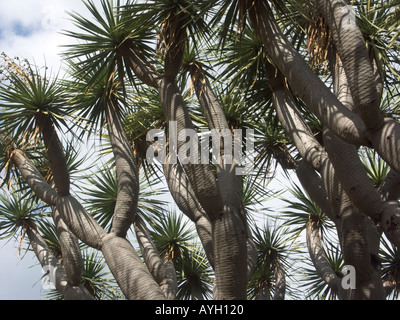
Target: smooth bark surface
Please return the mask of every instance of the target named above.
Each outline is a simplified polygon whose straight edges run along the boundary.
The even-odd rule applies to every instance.
[[[313,111],[323,124],[324,124],[344,140],[354,144],[370,146],[370,142],[366,138],[366,127],[362,120],[340,103],[334,94],[329,90],[318,76],[313,72],[304,59],[294,48],[284,35],[276,23],[267,6],[266,2],[258,0],[249,2],[249,16],[254,29],[266,48],[276,66],[287,79],[290,85],[297,93],[306,104],[309,109]]]
[[[137,209],[139,189],[139,181],[137,164],[134,157],[132,148],[125,133],[118,109],[119,108],[117,99],[114,97],[107,101],[105,105],[106,109],[107,126],[116,165],[117,178],[118,182],[118,189],[111,231],[116,233],[118,236],[125,237],[135,218]]]
[[[48,276],[55,286],[57,290],[63,295],[66,300],[93,300],[93,298],[87,290],[79,283],[70,283],[64,269],[55,256],[51,252],[43,239],[38,232],[36,227],[32,221],[28,222],[27,232],[31,245],[42,267],[49,272]]]
[[[103,238],[103,244],[101,249],[108,265],[122,291],[128,300],[165,300],[166,298],[161,289],[148,270],[133,247],[127,240],[117,236],[114,234],[110,234]]]

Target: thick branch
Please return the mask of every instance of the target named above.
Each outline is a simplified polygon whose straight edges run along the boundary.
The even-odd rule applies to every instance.
[[[118,183],[118,190],[112,226],[112,232],[115,232],[118,236],[125,237],[135,218],[138,203],[139,185],[138,171],[132,148],[125,133],[118,111],[118,102],[116,97],[112,97],[105,103],[106,111],[107,125],[115,161]]]
[[[187,177],[180,163],[170,164],[170,156],[167,156],[167,160],[163,167],[168,187],[174,200],[178,207],[190,220],[194,222],[200,239],[210,264],[213,268],[214,264],[214,260],[211,229],[211,224],[210,220],[198,201],[190,182]]]
[[[348,110],[325,85],[319,77],[313,72],[304,59],[295,49],[292,44],[288,41],[275,21],[265,1],[255,0],[257,1],[249,1],[249,15],[253,28],[269,53],[275,65],[288,80],[289,84],[306,104],[316,115],[320,120],[324,124],[344,140],[356,145],[370,145],[370,143],[366,138],[366,129],[365,125],[359,116]]]
[[[123,45],[118,48],[119,52],[123,58],[125,63],[134,73],[142,82],[152,87],[157,88],[157,84],[159,79],[159,75],[152,65],[149,63],[144,55],[140,50],[133,42],[132,40],[126,40]]]
[[[383,125],[383,119],[379,107],[380,102],[377,94],[375,78],[373,67],[366,47],[364,38],[358,26],[357,26],[355,13],[347,1],[341,0],[318,0],[317,3],[319,9],[328,24],[334,43],[344,67],[348,82],[354,101],[356,109],[360,114],[368,129],[375,130]]]
[[[88,214],[81,204],[72,196],[67,196],[63,197],[59,197],[57,200],[57,204],[56,207],[59,212],[62,219],[66,224],[73,234],[86,244],[93,248],[100,250],[102,245],[102,240],[106,233],[104,230],[92,216]]]
[[[334,293],[339,294],[339,290],[341,286],[341,279],[337,276],[335,272],[331,267],[325,255],[321,241],[321,238],[318,226],[314,222],[310,221],[306,225],[306,238],[308,251],[314,266],[318,274],[324,281]]]
[[[175,269],[173,263],[166,261],[164,262],[152,240],[146,225],[139,215],[137,215],[135,221],[135,230],[138,242],[140,246],[142,254],[144,258],[146,264],[150,272],[160,287],[167,299],[172,300],[176,299],[176,294],[178,289]]]
[[[103,239],[103,244],[101,249],[108,265],[124,295],[130,300],[165,300],[166,298],[161,289],[150,273],[145,264],[144,265],[136,251],[128,241],[111,233]]]
[[[53,206],[53,217],[55,224],[58,237],[60,242],[62,254],[63,263],[64,267],[69,283],[74,286],[78,286],[80,284],[83,272],[83,261],[78,240],[71,232],[67,226],[61,218],[57,209]]]
[[[208,164],[201,164],[199,160],[200,155],[198,153],[197,164],[191,163],[183,164],[183,167],[189,179],[197,198],[211,220],[217,219],[222,211],[222,203],[215,177]],[[195,130],[189,115],[187,108],[179,91],[175,83],[164,79],[160,81],[159,92],[163,109],[170,126],[175,122],[177,132],[173,132],[173,128],[169,126],[169,136],[175,136],[175,140],[178,136],[178,133],[186,133],[182,130],[190,129]],[[176,146],[169,145],[169,152],[177,155],[179,150],[186,141],[178,141]],[[191,141],[193,147],[198,147],[196,142]]]
[[[32,162],[26,155],[23,151],[17,149],[12,152],[12,160],[14,164],[18,169],[21,173],[22,176],[32,190],[36,196],[49,205],[54,206],[58,197],[57,193],[47,182]]]
[[[38,114],[36,117],[41,130],[43,136],[43,140],[46,147],[47,154],[52,172],[55,185],[57,191],[60,196],[65,196],[70,194],[70,178],[67,164],[63,147],[59,139],[53,122],[50,116],[45,114]]]
[[[32,221],[28,222],[27,232],[31,245],[42,267],[49,272],[49,278],[53,281],[56,288],[63,295],[66,300],[92,300],[93,298],[87,290],[79,283],[74,284],[68,282],[68,277],[58,260],[51,252],[47,246],[44,240],[39,234],[35,225]]]

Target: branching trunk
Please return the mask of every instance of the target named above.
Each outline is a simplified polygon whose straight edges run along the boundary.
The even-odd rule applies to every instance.
[[[25,154],[22,150],[17,149],[12,151],[12,155],[11,159],[14,164],[18,169],[24,179],[37,197],[49,205],[54,206],[56,205],[56,201],[58,197],[57,191],[50,186],[32,162]]]
[[[322,175],[326,190],[334,211],[339,215],[339,222],[337,225],[339,240],[344,258],[345,264],[354,266],[356,273],[356,288],[346,292],[346,299],[383,299],[383,288],[380,279],[380,274],[379,267],[375,265],[376,257],[377,253],[376,248],[379,243],[379,237],[377,237],[377,231],[371,220],[359,211],[357,207],[351,202],[336,174],[334,167],[328,157],[323,163]]]
[[[67,275],[57,258],[51,253],[44,240],[39,234],[35,225],[32,221],[28,221],[27,233],[33,249],[41,265],[46,271],[50,272],[48,276],[53,281],[56,288],[64,297],[67,300],[93,300],[93,298],[87,290],[79,283],[69,283]]]
[[[124,295],[130,300],[165,300],[166,298],[161,289],[148,270],[131,244],[125,239],[117,236],[112,233],[104,237],[103,244],[101,249],[108,265]]]
[[[217,293],[216,299],[245,299],[246,288],[247,284],[247,277],[242,276],[247,273],[247,226],[243,202],[241,176],[236,174],[236,169],[238,165],[232,154],[224,154],[224,145],[225,142],[220,144],[220,162],[216,164],[217,170],[217,182],[224,206],[223,212],[217,220],[212,220],[213,226],[213,238],[214,250]],[[231,133],[222,108],[214,94],[212,89],[201,67],[191,71],[193,84],[201,106],[208,123],[209,129],[221,131],[225,130]]]
[[[277,115],[285,131],[289,136],[297,148],[297,149],[302,157],[318,171],[320,168],[321,157],[325,155],[322,147],[316,139],[306,123],[305,122],[303,117],[297,108],[290,94],[282,88],[278,88],[277,87],[273,92],[273,100],[274,106],[277,112]]]
[[[178,291],[175,269],[172,263],[167,261],[163,261],[157,249],[152,241],[144,221],[142,220],[140,216],[136,216],[135,223],[135,230],[136,234],[141,250],[143,256],[146,264],[155,280],[159,285],[166,298],[173,301],[176,297],[177,289]]]
[[[100,250],[102,243],[102,239],[106,234],[106,233],[92,216],[88,214],[81,204],[72,196],[68,196],[64,197],[60,197],[57,201],[57,208],[63,221],[67,224],[68,227],[73,233],[77,237],[86,244],[93,248]]]
[[[303,58],[286,38],[279,27],[276,23],[265,1],[258,0],[254,1],[249,1],[249,16],[254,29],[260,39],[270,55],[275,65],[287,79],[289,84],[306,104],[316,115],[323,123],[344,140],[353,144],[370,146],[371,144],[366,137],[366,128],[361,118],[346,108],[326,86],[322,81],[311,69]]]
[[[346,0],[318,0],[317,3],[318,8],[322,14],[330,29],[335,46],[343,63],[348,82],[354,101],[356,109],[360,114],[368,129],[374,131],[383,125],[383,119],[379,107],[380,102],[378,98],[374,72],[365,43],[363,36],[356,22],[356,16],[353,10]]]
[[[118,190],[111,232],[115,232],[118,236],[125,237],[135,218],[137,209],[139,189],[139,184],[138,171],[132,148],[125,133],[120,117],[118,107],[118,102],[116,97],[112,97],[105,103],[106,111],[107,124],[112,148],[116,165],[116,169],[118,182]]]
[[[218,219],[223,207],[220,194],[216,182],[215,177],[208,164],[202,164],[199,160],[197,164],[189,163],[182,165],[187,175],[195,193],[196,197],[211,220]],[[171,121],[176,121],[177,126],[175,134],[177,138],[178,133],[183,132],[182,130],[194,128],[186,106],[178,89],[175,83],[162,79],[160,83],[159,91],[162,105],[166,119],[171,125]],[[182,141],[178,141],[178,146],[169,146],[169,152],[177,154],[181,147],[186,142]],[[174,129],[169,126],[169,135],[173,134]]]
[[[60,216],[57,209],[53,206],[53,216],[59,241],[60,241],[63,263],[64,267],[69,283],[73,286],[79,286],[82,277],[83,271],[83,260],[78,240],[71,232]]]
[[[178,207],[189,219],[195,223],[196,229],[210,264],[214,269],[214,259],[212,239],[212,228],[210,220],[196,198],[194,191],[180,163],[170,164],[170,156],[167,155],[166,163],[163,166],[168,187],[173,198]]]
[[[326,146],[330,159],[341,182],[348,196],[351,200],[361,211],[372,219],[376,223],[380,223],[387,237],[396,245],[400,245],[400,208],[398,203],[393,201],[383,201],[368,177],[360,160],[355,146],[350,145],[340,140],[330,132],[327,132],[325,136]]]

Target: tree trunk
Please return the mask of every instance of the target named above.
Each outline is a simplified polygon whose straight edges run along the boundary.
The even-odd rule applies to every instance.
[[[117,236],[112,233],[104,237],[103,244],[101,249],[108,265],[117,282],[127,299],[132,300],[165,300],[166,298],[159,286],[139,257],[137,253],[130,243],[125,239]]]
[[[53,220],[54,220],[58,237],[61,247],[63,263],[64,267],[69,283],[73,286],[79,286],[82,277],[83,271],[83,261],[79,245],[78,239],[72,234],[67,226],[61,218],[59,214],[57,209],[53,206]]]
[[[332,291],[338,295],[339,299],[343,299],[343,294],[341,286],[341,279],[337,276],[335,272],[331,267],[327,260],[322,246],[320,232],[318,227],[316,223],[312,221],[308,221],[306,225],[306,238],[308,251],[314,266],[318,274],[324,281],[329,287]]]
[[[122,56],[125,63],[143,83],[152,87],[156,88],[158,87],[159,75],[155,69],[147,60],[143,54],[138,47],[134,44],[132,40],[128,39],[117,49],[121,57]]]
[[[275,273],[275,285],[274,300],[284,300],[285,298],[286,286],[286,282],[285,271],[282,265],[279,260],[277,262],[276,260]]]
[[[40,113],[36,115],[37,121],[43,136],[43,140],[46,147],[46,150],[53,176],[54,181],[57,191],[60,196],[66,196],[70,194],[70,178],[68,170],[67,164],[63,147],[59,139],[55,128],[52,120],[50,116],[45,114]]]
[[[325,85],[322,81],[311,69],[303,58],[286,38],[275,21],[265,1],[259,0],[249,1],[249,5],[248,9],[251,22],[256,33],[262,42],[276,66],[288,80],[289,84],[310,109],[314,112],[321,122],[331,129],[336,134],[344,140],[353,144],[370,146],[371,144],[366,138],[366,128],[364,123],[358,116],[347,109]]]
[[[170,164],[170,156],[167,154],[166,162],[163,166],[166,179],[170,192],[178,208],[195,224],[198,235],[201,241],[210,265],[214,268],[214,259],[212,239],[212,228],[210,220],[198,201],[191,185],[180,163]]]
[[[53,281],[56,288],[64,297],[67,300],[93,300],[93,298],[87,290],[79,283],[69,283],[67,275],[55,256],[51,253],[44,240],[39,234],[33,221],[28,221],[27,232],[31,245],[42,267],[49,272],[49,278]]]
[[[368,129],[374,131],[383,125],[383,119],[379,107],[380,102],[378,98],[374,73],[372,66],[363,36],[356,22],[356,16],[350,5],[345,0],[318,0],[317,3],[318,8],[322,14],[330,29],[334,43],[344,67],[347,79],[354,101],[356,109],[360,114]]]
[[[357,207],[352,203],[345,191],[337,175],[334,167],[328,157],[323,163],[322,175],[326,190],[334,211],[339,215],[339,222],[337,225],[339,240],[341,246],[345,264],[353,266],[356,271],[356,289],[351,288],[345,294],[346,299],[383,299],[383,288],[380,280],[380,272],[375,264],[377,253],[376,249],[379,243],[379,237],[376,237],[377,231],[371,220],[359,211]],[[324,136],[326,142],[327,133],[326,129]]]
[[[58,195],[56,190],[52,188],[37,169],[32,162],[26,155],[23,151],[16,149],[12,151],[11,160],[18,169],[24,179],[37,197],[46,203],[51,206],[55,206]]]
[[[112,97],[105,103],[107,124],[112,148],[116,165],[116,169],[118,182],[118,190],[111,231],[122,237],[126,237],[127,232],[132,225],[136,214],[138,201],[139,187],[138,169],[134,157],[132,148],[125,133],[120,117],[118,107],[118,101],[116,97]]]
[[[156,281],[159,285],[166,298],[173,301],[176,297],[177,289],[178,291],[175,269],[172,263],[167,261],[163,261],[160,255],[151,239],[151,237],[144,222],[138,214],[135,220],[135,230],[137,237],[141,250],[143,256],[146,264],[150,272]]]
[[[236,168],[238,168],[235,157],[231,154],[224,154],[224,146],[227,142],[224,140],[220,145],[220,162],[216,164],[217,172],[217,182],[224,206],[223,212],[217,221],[212,219],[213,231],[214,256],[216,261],[215,265],[217,293],[216,299],[246,299],[247,277],[242,276],[247,273],[247,224],[244,209],[242,191],[242,183],[241,176],[236,174]],[[191,72],[193,84],[201,106],[208,123],[209,129],[221,132],[225,130],[232,136],[222,108],[214,94],[212,89],[202,70],[199,68]]]
[[[194,190],[196,197],[211,220],[217,220],[222,210],[222,202],[216,182],[215,177],[208,164],[202,164],[197,157],[197,164],[189,163],[182,165]],[[179,133],[186,129],[194,129],[193,125],[186,106],[178,89],[174,82],[169,82],[165,79],[160,81],[159,92],[164,113],[168,123],[169,136],[174,135],[177,137]],[[179,140],[176,146],[169,145],[169,151],[171,155],[177,155],[184,142]],[[171,122],[175,122],[177,127],[172,129]],[[178,132],[172,132],[176,130]]]

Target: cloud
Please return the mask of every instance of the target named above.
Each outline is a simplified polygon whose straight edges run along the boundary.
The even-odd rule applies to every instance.
[[[62,30],[74,28],[67,12],[74,12],[86,13],[87,11],[81,0],[21,0],[19,1],[2,1],[2,8],[0,11],[0,47],[3,52],[12,57],[19,57],[34,60],[36,64],[49,66],[57,70],[61,67],[61,59],[60,54],[62,50],[61,46],[69,43],[74,40],[61,34]]]

